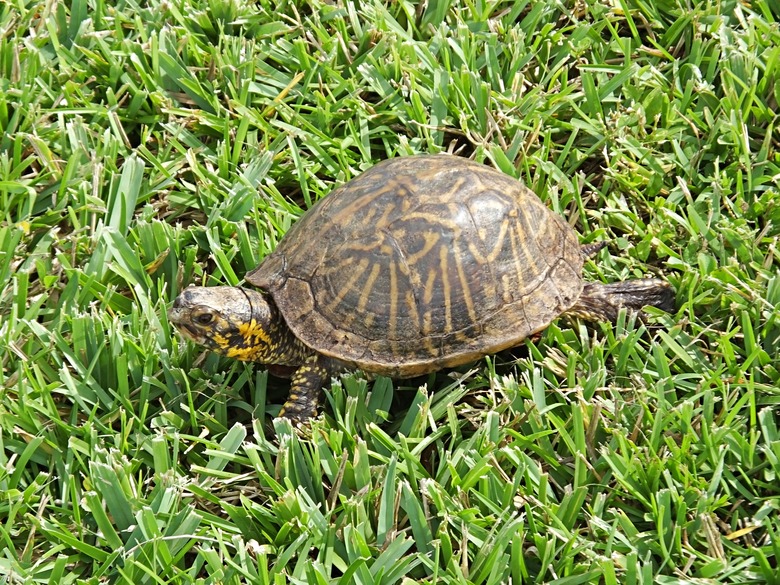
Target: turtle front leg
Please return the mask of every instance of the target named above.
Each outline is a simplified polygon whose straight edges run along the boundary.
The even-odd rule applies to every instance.
[[[307,358],[302,366],[297,369],[293,375],[289,397],[278,414],[295,422],[303,422],[317,415],[317,408],[322,387],[328,381],[332,374],[332,368],[327,364],[328,360],[322,356],[312,355]]]

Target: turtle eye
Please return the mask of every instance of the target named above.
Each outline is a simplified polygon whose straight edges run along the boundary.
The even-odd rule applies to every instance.
[[[215,318],[214,314],[210,312],[201,312],[193,315],[192,319],[195,323],[199,325],[206,326],[212,324]]]

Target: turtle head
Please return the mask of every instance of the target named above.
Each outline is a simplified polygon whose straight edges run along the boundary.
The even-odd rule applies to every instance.
[[[186,289],[176,298],[168,314],[170,320],[178,329],[183,336],[220,354],[245,361],[256,361],[264,363],[282,363],[279,357],[285,350],[283,343],[285,336],[279,332],[284,328],[276,309],[266,296],[259,292],[237,287],[200,287],[194,286]]]

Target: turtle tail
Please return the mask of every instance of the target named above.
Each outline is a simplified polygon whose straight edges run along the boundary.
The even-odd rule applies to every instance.
[[[664,281],[656,279],[635,279],[611,284],[593,283],[585,283],[582,293],[576,304],[566,313],[589,320],[615,321],[621,306],[639,312],[645,306],[652,306],[668,312],[675,310],[675,291],[669,284]]]

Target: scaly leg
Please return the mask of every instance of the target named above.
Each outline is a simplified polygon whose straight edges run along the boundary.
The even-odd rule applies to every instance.
[[[311,355],[295,372],[292,378],[291,389],[288,399],[278,414],[295,422],[303,422],[310,418],[316,416],[320,393],[323,386],[331,376],[332,372],[327,363],[326,359],[318,355]]]

